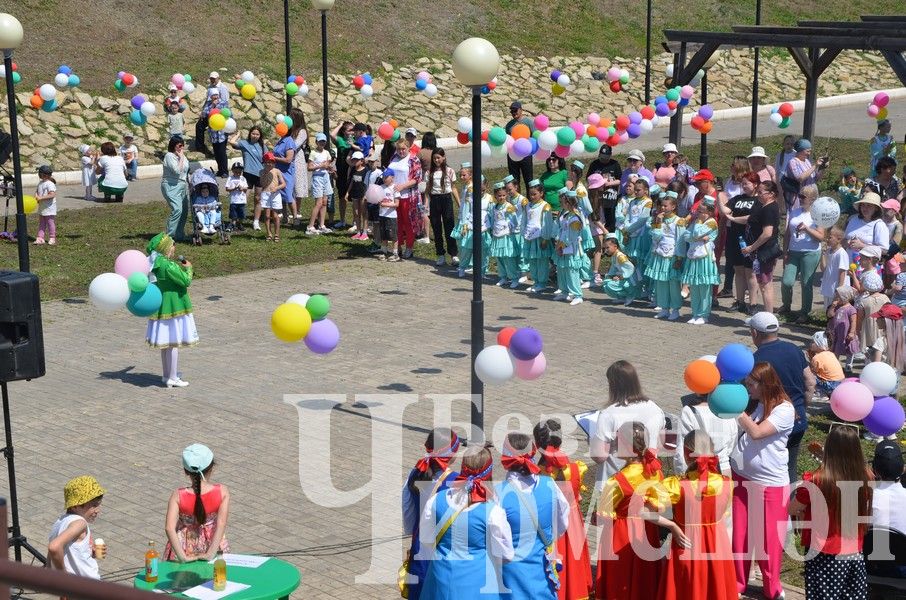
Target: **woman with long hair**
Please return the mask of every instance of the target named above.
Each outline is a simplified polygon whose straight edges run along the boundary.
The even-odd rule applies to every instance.
[[[750,303],[754,298],[756,288],[749,289],[746,273],[746,259],[741,251],[740,239],[744,242],[744,237],[748,218],[757,201],[756,193],[760,180],[757,174],[752,171],[743,176],[741,193],[729,199],[726,203],[721,205],[722,216],[727,224],[727,242],[725,248],[725,262],[733,271],[736,301],[733,308],[747,314],[748,307],[745,301],[745,295],[747,288],[749,293]]]
[[[756,287],[760,290],[765,312],[772,312],[774,305],[773,272],[777,259],[783,255],[777,239],[777,233],[779,229],[780,211],[777,201],[779,196],[778,186],[772,182],[761,182],[757,194],[758,201],[753,208],[747,220],[744,238],[746,245],[741,251],[746,258],[745,272],[750,292],[750,304],[754,306],[754,298],[751,293]]]
[[[188,182],[189,162],[185,154],[185,143],[182,137],[173,136],[168,143],[168,149],[163,161],[163,170],[161,184],[161,192],[170,206],[171,211],[167,224],[167,234],[175,241],[184,241],[186,220],[189,209],[189,186]],[[117,176],[125,183],[125,166],[117,167]],[[97,186],[101,189],[101,180]],[[114,149],[111,142],[110,148]],[[104,193],[109,196],[109,192]]]
[[[455,241],[451,236],[454,226],[454,200],[458,208],[460,203],[458,191],[455,185],[456,177],[454,170],[448,166],[444,149],[436,147],[431,153],[429,170],[424,172],[425,195],[428,199],[430,223],[434,236],[435,248],[437,256],[436,264],[441,267],[446,261],[446,255],[450,256],[451,265],[458,265],[458,249]]]
[[[301,219],[300,214],[300,207],[302,202],[309,194],[308,157],[310,150],[309,137],[304,114],[301,109],[295,107],[289,112],[293,123],[286,137],[290,137],[295,145],[295,152],[293,156],[294,172],[294,178],[292,182],[287,181],[287,187],[292,198],[290,209],[292,214],[293,224],[298,225]]]
[[[399,205],[397,209],[397,218],[398,236],[401,258],[412,258],[415,241],[420,236],[421,228],[421,220],[418,205],[421,201],[421,195],[418,190],[418,186],[422,179],[421,163],[418,156],[411,154],[409,141],[402,136],[395,144],[395,152],[387,167],[394,171],[394,188],[400,195]]]
[[[721,225],[715,247],[715,254],[718,264],[725,251],[732,252],[728,246],[731,241],[729,237],[729,229],[732,224],[727,220],[722,218],[725,214],[725,210],[736,196],[743,195],[745,176],[751,172],[748,158],[737,154],[733,159],[730,168],[730,175],[723,183],[723,188],[716,196],[718,207],[718,219]],[[730,260],[726,260],[723,268],[724,281],[721,289],[717,296],[721,298],[730,298],[734,296],[733,292],[735,269]]]

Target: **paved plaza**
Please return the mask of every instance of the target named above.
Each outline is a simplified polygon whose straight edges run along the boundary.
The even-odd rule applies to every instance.
[[[469,314],[471,282],[418,261],[384,265],[372,260],[356,260],[198,280],[190,287],[201,341],[198,347],[180,352],[181,369],[190,387],[171,391],[160,386],[160,358],[144,342],[145,321],[123,312],[103,313],[81,298],[43,304],[48,375],[34,381],[13,383],[10,387],[23,532],[43,550],[49,528],[62,509],[62,487],[70,477],[94,473],[108,490],[94,534],[107,540],[110,557],[100,564],[104,578],[126,582],[140,568],[148,539],[164,545],[164,514],[171,491],[188,483],[180,464],[181,449],[195,441],[210,445],[217,461],[213,480],[227,484],[233,493],[227,535],[235,552],[278,554],[300,567],[302,582],[298,598],[396,598],[395,572],[403,552],[398,493],[405,472],[419,456],[437,404],[428,396],[469,393]],[[522,413],[533,424],[542,415],[577,412],[602,406],[606,399],[605,368],[616,359],[626,358],[638,366],[646,392],[666,409],[677,413],[684,388],[681,371],[688,361],[733,341],[750,341],[739,314],[720,309],[709,326],[657,322],[646,308],[615,306],[596,291],[579,307],[486,285],[486,344],[502,326],[533,326],[543,334],[549,367],[542,379],[486,389],[487,430],[507,413]],[[343,339],[335,352],[324,357],[274,339],[269,327],[270,312],[293,292],[327,293]],[[397,448],[379,448],[379,457],[372,456],[372,430],[377,441],[402,435],[404,466],[378,470],[376,500],[353,491],[372,480],[372,465],[398,456]],[[337,489],[325,499],[311,484],[304,492],[299,479],[324,481],[328,473]],[[453,403],[453,421],[469,422],[468,402]],[[583,434],[570,435],[581,456],[588,453]],[[802,342],[806,332],[784,330],[784,336]],[[332,394],[341,394],[341,402],[330,412]],[[315,395],[307,398],[283,398],[290,394]],[[496,436],[509,426],[500,422]],[[356,394],[382,395],[355,399]]]

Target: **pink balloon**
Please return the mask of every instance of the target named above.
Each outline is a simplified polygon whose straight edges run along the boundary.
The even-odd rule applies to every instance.
[[[591,112],[587,117],[588,124],[597,126],[600,122],[601,118],[599,114],[597,113]]]
[[[516,140],[509,135],[508,134],[505,143],[505,145],[507,149],[508,153],[513,147],[514,143]],[[529,146],[531,145],[529,142]]]
[[[542,131],[546,130],[549,126],[549,119],[546,115],[542,114],[537,114],[534,119],[534,126],[537,131]]]
[[[528,381],[534,380],[538,378],[545,372],[547,364],[546,359],[542,351],[534,359],[526,360],[513,359],[516,376],[520,379]]]
[[[845,421],[859,421],[863,419],[871,412],[874,402],[873,394],[866,385],[856,382],[843,382],[832,392],[830,400],[831,408],[836,416]]]
[[[181,89],[185,82],[184,74],[175,73],[171,78],[171,83],[177,86],[177,88]]]
[[[136,250],[126,250],[119,255],[116,259],[114,269],[116,273],[127,279],[132,273],[140,272],[146,275],[150,273],[150,263],[148,257],[140,251]]]
[[[596,133],[596,137],[601,143],[605,142],[608,138],[610,134],[608,129],[603,127],[597,127]]]
[[[554,151],[555,155],[560,158],[564,158],[564,159],[568,157],[571,151],[570,146],[563,146],[558,144]]]
[[[534,155],[534,159],[542,162],[546,160],[550,155],[550,151],[539,147],[539,148]]]
[[[695,90],[692,86],[687,84],[681,88],[680,94],[681,98],[688,99],[692,98],[694,94]]]
[[[877,117],[878,113],[879,115],[880,110],[879,106],[875,104],[870,104],[867,110],[867,112],[868,116],[873,117]]]
[[[629,141],[629,135],[627,131],[624,131],[619,134],[620,138],[620,143],[625,143]]]
[[[620,68],[612,67],[608,70],[607,75],[608,81],[611,82],[619,80],[621,73]]]
[[[889,101],[889,97],[887,93],[883,92],[878,92],[874,97],[873,104],[881,108],[885,107]]]
[[[569,126],[576,134],[577,138],[581,138],[585,132],[585,126],[579,121],[572,121]]]

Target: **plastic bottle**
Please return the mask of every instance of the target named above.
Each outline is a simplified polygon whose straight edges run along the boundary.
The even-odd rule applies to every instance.
[[[744,236],[739,236],[738,241],[741,250],[747,247],[747,245],[743,237]]]
[[[212,586],[214,591],[225,591],[227,580],[227,566],[221,551],[218,550],[214,564],[213,584]]]
[[[149,583],[154,583],[158,581],[159,554],[155,548],[155,544],[154,541],[149,541],[148,545],[148,549],[145,554],[145,581]]]

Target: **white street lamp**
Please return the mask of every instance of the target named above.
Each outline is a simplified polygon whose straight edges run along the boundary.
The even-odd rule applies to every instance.
[[[312,0],[312,4],[315,9],[322,11],[326,11],[331,9],[335,5],[335,0]]]
[[[493,44],[483,38],[469,38],[460,43],[454,51],[452,58],[452,65],[455,76],[465,85],[472,87],[485,85],[495,77],[499,69],[500,61],[499,53]]]
[[[5,13],[0,13],[0,49],[7,50],[14,50],[20,46],[24,35],[23,29],[21,23],[12,15]]]

